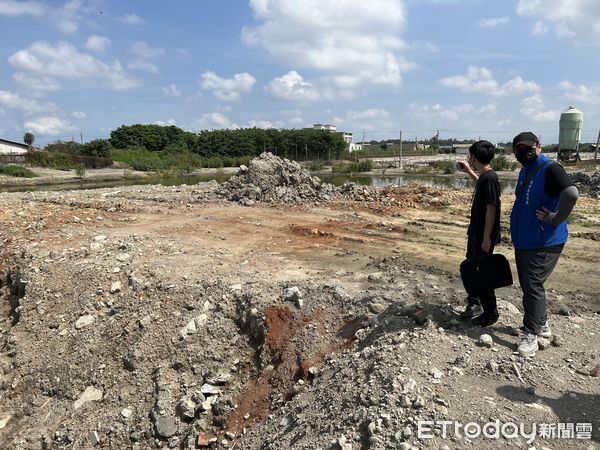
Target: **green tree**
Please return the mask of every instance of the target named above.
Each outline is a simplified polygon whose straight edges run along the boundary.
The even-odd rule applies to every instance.
[[[102,158],[110,158],[112,148],[110,144],[109,140],[103,139],[95,139],[83,145],[79,150],[79,154],[86,156],[90,156]]]
[[[24,143],[28,145],[30,147],[32,146],[35,140],[35,138],[34,134],[30,132],[26,132],[24,135],[23,139]]]

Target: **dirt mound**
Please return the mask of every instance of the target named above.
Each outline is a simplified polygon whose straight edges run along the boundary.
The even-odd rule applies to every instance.
[[[249,167],[241,166],[239,173],[223,183],[218,193],[227,199],[249,205],[255,202],[294,203],[319,201],[329,199],[334,192],[334,188],[331,184],[323,183],[319,178],[311,176],[309,172],[301,167],[299,163],[280,158],[268,152],[262,154],[251,161]]]
[[[589,175],[583,172],[576,172],[571,174],[571,178],[575,184],[581,192],[586,193],[593,197],[600,197],[600,173],[596,171],[593,175]]]

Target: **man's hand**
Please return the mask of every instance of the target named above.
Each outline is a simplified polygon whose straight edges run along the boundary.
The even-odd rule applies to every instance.
[[[482,249],[486,254],[489,253],[491,246],[491,240],[489,236],[485,236],[484,235],[483,240],[481,247]]]
[[[544,222],[547,222],[547,220],[550,214],[550,212],[546,207],[542,207],[542,210],[536,210],[536,217],[540,220]]]

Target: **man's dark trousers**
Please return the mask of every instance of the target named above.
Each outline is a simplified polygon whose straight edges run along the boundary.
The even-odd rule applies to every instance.
[[[523,326],[528,333],[539,334],[541,327],[547,322],[546,299],[544,283],[550,275],[555,267],[560,256],[560,251],[549,251],[544,249],[532,250],[523,250],[515,249],[515,257],[519,280],[523,294],[523,301],[524,315]]]
[[[491,316],[497,314],[497,305],[495,291],[492,289],[473,294],[469,294],[468,299],[469,304],[476,303],[480,303],[484,311],[483,314]],[[484,255],[486,254],[481,247],[481,242],[469,235],[467,245],[467,252],[466,257],[467,259]],[[492,245],[488,254],[493,254],[494,246]]]

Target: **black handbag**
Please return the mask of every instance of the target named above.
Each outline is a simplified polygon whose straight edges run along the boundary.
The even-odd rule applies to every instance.
[[[464,287],[467,293],[475,295],[483,291],[509,286],[513,284],[513,278],[509,263],[505,256],[501,254],[488,254],[467,259],[462,262],[460,266],[460,273]]]

